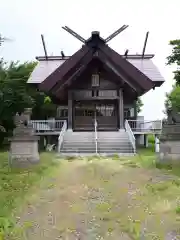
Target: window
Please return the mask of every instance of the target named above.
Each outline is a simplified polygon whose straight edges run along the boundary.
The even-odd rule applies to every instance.
[[[115,90],[99,90],[98,95],[100,97],[116,97],[117,95],[117,91]]]
[[[100,83],[99,78],[99,74],[92,74],[92,80],[91,78],[92,83],[92,87],[98,87],[99,85],[99,81]]]

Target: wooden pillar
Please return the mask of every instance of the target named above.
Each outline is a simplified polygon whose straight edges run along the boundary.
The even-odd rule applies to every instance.
[[[136,121],[137,119],[137,108],[136,101],[134,101],[134,117]]]
[[[123,129],[124,127],[124,108],[123,97],[123,93],[122,89],[119,89],[119,121],[120,125],[119,123],[120,129]]]
[[[147,148],[148,148],[148,135],[146,134],[144,134],[144,147]]]
[[[68,129],[71,130],[72,130],[72,106],[73,108],[72,104],[72,100],[73,102],[72,97],[72,92],[70,89],[68,92]]]

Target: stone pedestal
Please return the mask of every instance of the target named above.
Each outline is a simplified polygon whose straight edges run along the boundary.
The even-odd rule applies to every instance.
[[[31,165],[39,162],[39,158],[38,143],[39,137],[35,135],[34,129],[30,126],[28,125],[27,127],[27,123],[29,120],[29,111],[26,110],[24,113],[20,115],[16,114],[16,115],[15,119],[16,127],[13,132],[13,136],[10,140],[10,144],[9,159],[10,165],[16,167],[27,167]]]
[[[165,124],[162,129],[162,133],[160,137],[160,140],[158,157],[157,161],[161,163],[169,164],[173,163],[174,164],[180,164],[180,123],[174,123],[170,124]]]
[[[38,163],[40,158],[39,159],[38,143],[39,137],[35,136],[15,136],[11,138],[10,152],[10,156],[9,157],[11,166],[20,167],[27,167],[32,164]]]

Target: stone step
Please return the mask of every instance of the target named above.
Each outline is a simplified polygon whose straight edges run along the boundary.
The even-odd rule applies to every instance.
[[[62,149],[95,149],[95,145],[83,146],[77,146],[71,145],[67,146],[69,145],[64,146],[63,144]]]
[[[128,149],[129,150],[123,149],[122,149],[118,151],[108,150],[104,151],[102,150],[98,150],[97,153],[100,153],[104,154],[109,153],[114,154],[118,153],[116,154],[121,153],[134,153],[133,151]],[[70,150],[61,150],[60,153],[75,153],[73,154],[80,153],[90,153],[95,154],[96,152],[94,150],[90,151],[91,150],[85,150],[85,149],[80,151],[76,151],[72,150],[68,149]]]
[[[113,144],[115,145],[112,144],[108,145],[98,144],[96,145],[100,148],[132,148],[132,145],[130,144],[117,145]]]
[[[68,144],[64,144],[63,143],[62,148],[87,148],[91,147],[95,148],[96,145],[94,144],[85,145],[81,144],[83,145]],[[118,148],[116,149],[121,148],[132,148],[132,145],[128,144],[124,145],[126,144],[122,145],[103,145],[97,144],[97,147],[100,148],[107,148],[105,149],[110,148]]]
[[[105,143],[99,142],[97,144],[99,147],[104,147],[108,148],[115,147],[132,147],[132,144],[129,142],[113,142],[107,143],[109,142]],[[63,142],[62,146],[73,147],[82,147],[95,146],[96,144],[95,142]]]
[[[111,137],[101,138],[97,136],[98,141],[111,141],[115,140],[116,141],[120,140],[129,141],[129,138],[127,137],[120,137],[114,138],[116,137]],[[68,141],[77,140],[90,141],[95,139],[95,136],[91,137],[92,138],[78,137],[69,137],[65,136],[63,139]]]
[[[95,141],[64,141],[63,144],[69,144],[82,145],[82,144],[86,145],[91,144],[95,144]]]
[[[97,153],[99,154],[91,153],[75,153],[77,154],[71,153],[64,153],[66,152],[58,154],[59,157],[69,157],[73,156],[74,158],[74,156],[79,157],[89,157],[98,156],[102,157],[100,156],[105,157],[113,157],[114,155],[118,155],[120,157],[124,157],[122,156],[126,157],[131,156],[135,156],[135,154],[133,153]]]
[[[96,149],[95,147],[83,147],[85,148],[81,147],[64,147],[60,148],[64,151],[67,151],[72,150],[76,152],[77,151],[91,151],[89,150],[95,151]],[[129,151],[133,151],[133,148],[129,147],[122,147],[118,148],[114,147],[110,148],[104,148],[106,147],[102,148],[99,147],[97,148],[99,151],[112,151],[116,152],[117,151],[123,151],[123,150],[127,151],[125,150]]]
[[[96,150],[96,149],[92,147],[86,148],[72,148],[74,147],[68,148],[69,147],[66,148],[64,147],[60,150],[65,151],[72,151],[76,152],[83,151],[90,151],[91,153],[91,151],[95,152]]]
[[[95,139],[88,140],[76,139],[72,139],[70,140],[64,139],[64,141],[62,142],[67,143],[75,143],[79,144],[83,143],[87,144],[88,143],[95,143],[96,141]],[[102,140],[102,141],[98,139],[97,142],[99,143],[106,144],[119,144],[117,143],[121,144],[126,143],[130,143],[130,144],[132,143],[128,140],[124,140],[120,139],[116,140],[108,140],[110,141]]]
[[[62,150],[59,152],[64,153],[94,153],[95,155],[96,151],[94,150],[84,150],[86,149],[77,151],[73,150],[69,150],[71,149],[67,150]]]
[[[105,139],[97,139],[97,140],[100,144],[101,142],[104,143],[111,143],[111,142],[113,143],[116,142],[114,143],[119,142],[123,142],[121,143],[126,142],[130,142],[129,139],[109,139],[111,140]],[[88,139],[90,140],[84,139],[63,139],[63,142],[95,142],[95,139]]]
[[[105,136],[105,138],[108,137],[106,138],[111,137],[117,138],[122,137],[128,137],[128,135],[126,134],[124,134],[120,135],[122,134],[114,135],[109,134],[105,135],[102,135],[98,134],[97,133],[98,137],[102,138],[100,137],[104,138]]]
[[[116,142],[130,142],[129,139],[98,139],[98,142],[110,143],[113,142],[111,143]]]
[[[113,134],[109,133],[103,134],[98,133],[96,134],[100,137],[109,137],[107,136],[119,137],[128,136],[128,134],[127,133],[119,134]]]
[[[134,153],[134,151],[129,149],[123,149],[117,150],[111,149],[113,150],[105,150],[107,151],[101,150],[96,151],[99,153]]]
[[[87,141],[86,143],[84,142],[76,143],[78,142],[64,142],[63,141],[62,146],[79,146],[81,147],[96,146],[96,143],[94,142],[88,143]],[[115,147],[113,146],[117,147],[132,146],[132,144],[128,142],[124,143],[126,142],[121,143],[117,142],[118,143],[97,143],[98,146],[107,147],[107,148],[110,147]]]
[[[97,135],[98,139],[97,148],[98,153],[106,154],[107,153],[113,154],[117,153],[121,154],[123,153],[127,154],[129,153],[133,154],[133,150],[132,145],[126,132],[98,132]],[[70,154],[77,154],[81,153],[90,154],[95,154],[96,151],[95,134],[94,132],[66,132],[64,136],[63,143],[61,148],[61,152],[63,153]]]
[[[98,151],[104,151],[102,152],[111,151],[115,152],[128,151],[133,151],[133,148],[126,147],[128,148],[98,148]]]
[[[89,139],[84,139],[78,138],[76,139],[63,139],[63,142],[95,142],[95,138],[91,139],[93,138]]]
[[[111,146],[128,146],[126,145],[131,146],[133,145],[129,142],[97,142],[97,145],[102,146],[108,146],[106,147]],[[96,145],[96,143],[94,142],[63,142],[63,145],[68,145],[83,146],[81,145],[85,146],[92,145]]]
[[[76,133],[74,132],[70,133],[66,132],[65,135],[68,136],[89,136],[89,137],[94,135],[95,133],[94,132],[88,133],[84,132],[80,133]]]
[[[98,148],[103,149],[120,149],[127,148],[125,149],[129,148],[133,148],[132,147],[131,145],[122,145],[124,146],[120,145],[121,146],[113,145],[115,146],[111,145],[109,146],[101,145],[97,145]]]
[[[91,143],[95,142],[95,139],[88,140],[80,139],[70,139],[72,140],[68,139],[70,140],[64,139],[63,143],[64,142],[73,143],[73,142],[77,143],[75,142],[80,143],[85,142],[86,143],[90,142]]]
[[[102,137],[107,136],[116,136],[114,137],[119,136],[127,136],[129,135],[125,132],[119,133],[121,132],[112,132],[114,133],[110,132],[97,132],[97,135],[101,137],[102,135]],[[91,136],[95,135],[95,132],[88,133],[86,132],[65,132],[65,135],[68,136]]]
[[[96,142],[95,139],[91,140],[92,141],[87,141],[79,139],[75,140],[66,140],[66,139],[62,142],[64,143],[68,143],[66,144],[72,143],[79,144],[83,143],[85,144],[92,143],[92,144]],[[106,141],[101,141],[97,140],[98,144],[100,143],[101,145],[101,143],[104,144],[120,144],[127,143],[131,144],[132,143],[128,140],[122,140]]]
[[[95,134],[94,136],[88,136],[90,137],[86,136],[64,136],[65,139],[94,139],[95,138]]]

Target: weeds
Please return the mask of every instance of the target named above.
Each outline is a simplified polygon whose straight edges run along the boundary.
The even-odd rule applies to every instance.
[[[177,206],[175,211],[177,212],[175,213],[180,215],[180,205],[178,206]]]
[[[41,154],[41,162],[37,165],[25,170],[21,169],[14,169],[9,167],[8,161],[8,157],[7,153],[0,153],[0,231],[1,235],[8,232],[13,228],[14,224],[12,216],[14,210],[20,207],[26,195],[29,191],[31,187],[35,186],[42,178],[52,170],[56,168],[57,163],[53,161],[52,154]]]

